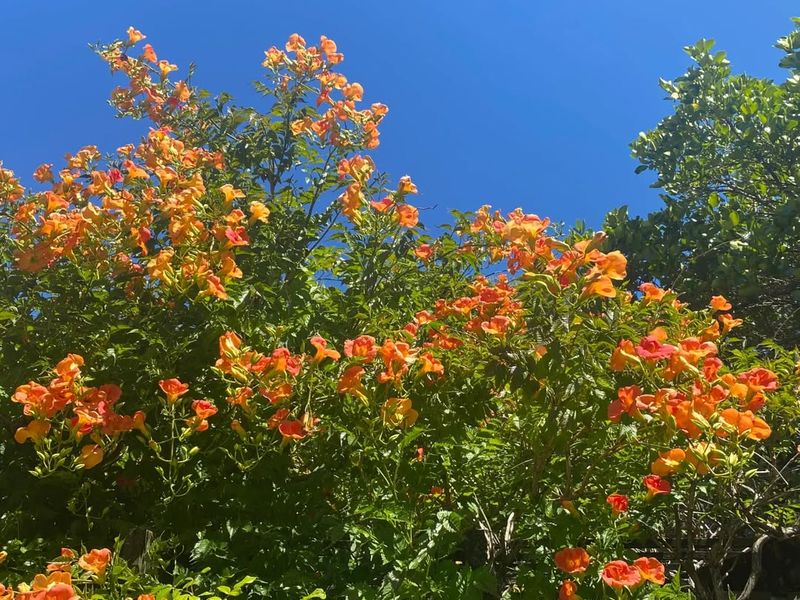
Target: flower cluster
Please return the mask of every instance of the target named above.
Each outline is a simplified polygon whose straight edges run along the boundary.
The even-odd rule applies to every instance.
[[[196,286],[199,295],[227,299],[226,285],[242,276],[234,255],[235,248],[249,245],[249,230],[268,219],[269,209],[257,199],[242,205],[245,194],[228,183],[210,191],[205,185],[204,172],[209,169],[214,172],[222,168],[222,155],[199,148],[188,148],[166,128],[152,130],[142,144],[120,147],[115,156],[103,161],[96,147],[87,147],[67,158],[68,166],[54,176],[50,165],[42,165],[35,174],[36,181],[50,184],[50,191],[19,197],[12,230],[17,247],[16,264],[21,270],[35,272],[50,266],[62,257],[75,262],[85,262],[112,276],[127,275],[130,294],[147,285],[179,293]],[[154,223],[163,223],[163,229],[154,228]]]
[[[344,158],[339,162],[337,171],[341,181],[347,181],[347,186],[338,199],[343,213],[351,222],[358,223],[361,219],[360,211],[366,204],[370,188],[369,181],[376,168],[371,158],[356,155],[350,158]],[[371,207],[379,213],[389,215],[399,226],[409,228],[416,227],[419,221],[419,210],[405,201],[406,196],[418,193],[418,189],[409,176],[400,177],[396,191],[392,191],[380,200],[370,200]]]
[[[186,431],[185,429],[184,437],[193,432],[201,432],[206,431],[209,427],[208,419],[216,414],[218,411],[217,407],[210,401],[202,399],[197,399],[192,401],[190,407],[193,414],[185,419]],[[176,378],[173,378],[159,381],[159,387],[164,394],[169,407],[174,408],[184,394],[185,395],[189,390],[189,386]]]
[[[286,347],[277,348],[267,355],[243,345],[241,338],[233,332],[228,332],[219,339],[219,357],[214,368],[229,381],[227,402],[241,409],[243,416],[259,425],[264,423],[263,410],[270,411],[266,421],[266,428],[277,430],[284,442],[301,440],[319,430],[319,420],[306,406],[303,412],[293,417],[291,401],[299,384],[312,385],[319,371],[331,369],[343,357],[339,351],[330,347],[328,341],[317,335],[310,339],[313,354],[292,354]],[[387,385],[399,388],[413,365],[417,365],[416,377],[438,378],[444,375],[444,366],[430,351],[424,352],[405,341],[388,339],[380,346],[371,335],[362,335],[345,341],[343,347],[344,359],[340,368],[335,391],[341,395],[349,395],[366,401],[375,394],[365,386],[364,378],[369,367],[375,386]],[[381,419],[388,427],[407,427],[413,425],[418,415],[407,398],[391,397],[380,408]],[[232,428],[244,437],[246,433],[241,422],[237,419],[232,422]]]
[[[471,285],[472,294],[449,301],[442,299],[437,300],[433,314],[423,313],[417,315],[417,321],[442,321],[449,317],[458,323],[463,331],[474,336],[494,338],[506,341],[513,335],[523,333],[525,329],[524,311],[520,302],[515,299],[517,290],[509,284],[508,278],[501,274],[493,285],[485,276],[477,276]],[[431,326],[428,330],[431,339],[430,346],[448,349],[453,343],[446,328]]]
[[[247,418],[259,423],[263,403],[257,403],[253,397],[257,394],[268,402],[267,406],[275,409],[266,422],[266,426],[280,433],[284,442],[300,440],[315,432],[318,420],[310,412],[306,412],[299,418],[290,418],[292,412],[288,405],[294,391],[295,382],[305,365],[318,365],[326,360],[339,360],[339,353],[327,347],[327,341],[317,335],[310,341],[315,350],[314,356],[293,355],[286,347],[276,348],[268,356],[243,345],[240,336],[230,331],[219,337],[219,357],[214,368],[230,381],[227,403],[238,407]],[[239,420],[234,420],[231,428],[244,437],[247,433]]]
[[[0,162],[0,201],[11,202],[18,200],[24,195],[24,189],[12,171],[2,167],[2,162]]]
[[[62,548],[59,556],[47,564],[45,573],[36,574],[30,582],[23,582],[16,585],[17,589],[0,584],[0,600],[78,600],[91,594],[96,597],[93,593],[97,586],[102,586],[106,580],[109,567],[113,564],[113,555],[109,548],[92,549],[81,555],[71,548]],[[154,594],[139,594],[136,600],[155,600]]]
[[[303,38],[296,33],[291,35],[283,50],[273,47],[266,51],[263,63],[274,79],[280,92],[303,97],[308,94],[315,96],[314,101],[317,107],[325,105],[327,109],[316,118],[307,115],[291,123],[291,130],[295,135],[306,134],[313,136],[322,144],[328,144],[342,148],[355,147],[376,148],[379,144],[378,126],[389,110],[384,104],[374,103],[368,108],[358,109],[356,104],[363,100],[364,90],[360,84],[348,82],[347,78],[332,68],[344,59],[333,40],[322,36],[318,46],[307,46]]]
[[[624,589],[636,589],[646,582],[662,586],[665,582],[665,569],[663,564],[655,558],[649,557],[639,557],[630,564],[622,560],[613,560],[604,565],[600,572],[600,577],[603,582],[619,593]],[[589,553],[582,547],[569,547],[557,551],[554,556],[554,561],[558,570],[581,579],[587,573],[591,560]],[[578,589],[578,583],[573,579],[564,580],[559,589],[559,600],[579,600]]]
[[[674,343],[668,343],[669,333],[660,326],[636,342],[626,339],[620,341],[612,354],[611,369],[620,372],[626,371],[641,372],[650,382],[660,379],[663,385],[650,390],[644,390],[637,384],[620,387],[617,396],[608,406],[608,419],[616,423],[629,418],[649,427],[662,427],[665,432],[678,431],[688,443],[687,447],[667,448],[656,457],[651,466],[651,475],[644,480],[652,495],[669,493],[669,482],[663,479],[688,468],[700,475],[708,473],[725,460],[728,453],[721,445],[726,444],[738,447],[744,440],[763,440],[771,436],[771,428],[756,412],[765,406],[768,394],[779,387],[778,377],[771,370],[761,367],[738,373],[726,372],[715,341],[721,335],[716,322],[697,335],[680,335]],[[669,297],[665,291],[651,284],[644,288],[643,302],[663,302]],[[711,301],[712,310],[730,309],[730,304],[720,295]]]
[[[58,448],[80,446],[79,455],[75,460],[75,467],[90,469],[102,462],[105,447],[116,442],[121,434],[136,429],[146,434],[145,415],[141,410],[130,416],[123,416],[115,412],[115,406],[122,394],[121,388],[114,384],[106,384],[95,387],[84,386],[81,373],[84,360],[80,355],[70,354],[54,367],[55,377],[46,385],[32,381],[18,387],[12,396],[13,401],[23,405],[24,414],[34,418],[28,424],[16,430],[15,438],[18,443],[33,442],[37,447],[53,445]]]
[[[163,123],[172,115],[182,110],[195,110],[196,106],[192,105],[193,91],[186,81],[171,82],[168,75],[179,68],[167,60],[159,60],[155,51],[150,44],[145,44],[139,56],[133,56],[132,51],[146,36],[133,27],[129,27],[126,39],[117,41],[107,46],[98,48],[97,52],[109,65],[113,72],[122,72],[129,80],[129,85],[115,88],[111,95],[111,103],[121,114],[137,116],[146,115],[155,123]]]
[[[503,217],[499,210],[490,215],[490,207],[486,205],[479,209],[469,229],[470,233],[487,246],[492,260],[505,259],[509,273],[514,274],[521,270],[530,275],[548,276],[543,281],[554,294],[572,284],[580,282],[582,297],[598,296],[612,298],[618,294],[613,282],[623,280],[626,276],[627,260],[619,251],[601,252],[599,248],[605,239],[605,234],[600,232],[592,238],[576,242],[572,246],[545,234],[550,223],[549,219],[532,214],[526,214],[519,208]]]

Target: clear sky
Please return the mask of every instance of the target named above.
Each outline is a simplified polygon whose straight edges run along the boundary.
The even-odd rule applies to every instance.
[[[115,81],[86,44],[121,37],[130,24],[142,30],[160,55],[185,68],[191,61],[197,64],[196,84],[212,91],[229,90],[244,103],[256,101],[249,84],[260,77],[263,50],[297,32],[310,41],[324,34],[335,40],[347,58],[341,67],[350,80],[364,84],[366,102],[381,101],[390,107],[375,156],[378,166],[396,176],[410,173],[420,189],[419,207],[437,207],[422,218],[432,225],[447,220],[446,208],[473,209],[486,202],[506,210],[517,207],[572,224],[577,218],[599,227],[606,211],[623,203],[640,215],[660,206],[648,175],[634,175],[628,145],[641,130],[651,128],[670,111],[657,80],[679,76],[690,63],[681,48],[704,36],[716,39],[718,47],[727,51],[735,70],[775,78],[784,77],[777,67],[779,53],[771,44],[791,29],[790,17],[800,13],[796,0],[605,0],[403,0],[161,1],[0,0],[0,159],[30,182],[30,173],[41,161],[59,164],[64,153],[92,143],[107,151],[139,138],[146,125],[115,119],[106,101]]]

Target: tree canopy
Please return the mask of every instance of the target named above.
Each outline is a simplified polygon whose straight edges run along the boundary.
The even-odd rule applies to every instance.
[[[612,246],[620,248],[630,259],[632,283],[655,279],[670,287],[676,287],[693,306],[703,306],[711,294],[723,294],[732,300],[748,322],[745,333],[753,342],[770,337],[793,346],[800,340],[800,249],[800,197],[798,190],[800,163],[800,31],[795,30],[776,43],[784,55],[779,65],[786,70],[786,79],[781,82],[733,72],[724,52],[714,52],[712,40],[703,40],[685,50],[696,64],[676,80],[660,82],[675,110],[654,129],[641,134],[631,147],[640,164],[637,171],[654,173],[665,207],[644,218],[630,218],[625,207],[609,213],[606,224]]]

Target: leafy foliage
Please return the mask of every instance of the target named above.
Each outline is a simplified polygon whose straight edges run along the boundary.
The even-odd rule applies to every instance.
[[[17,586],[16,598],[470,598],[606,597],[671,598],[719,594],[743,532],[789,532],[796,524],[796,388],[795,357],[775,346],[767,353],[743,349],[730,332],[738,325],[725,298],[715,298],[712,310],[690,311],[672,292],[648,283],[634,295],[616,289],[627,273],[623,254],[599,251],[605,235],[554,237],[548,220],[517,210],[504,216],[485,206],[428,235],[409,199],[418,191],[408,175],[392,184],[363,153],[377,145],[384,105],[358,109],[364,91],[335,70],[343,58],[329,38],[310,48],[299,35],[266,52],[262,107],[246,108],[169,78],[175,66],[159,58],[133,27],[127,39],[97,48],[99,55],[130,81],[111,94],[120,115],[151,119],[154,127],[142,141],[105,156],[92,146],[78,151],[57,174],[45,164],[33,176],[46,189],[26,190],[9,170],[0,171],[1,327],[3,439],[0,496],[3,578]],[[694,544],[709,535],[716,549],[704,559]]]
[[[625,207],[608,214],[606,226],[612,244],[623,251],[631,261],[631,281],[635,283],[656,278],[665,285],[678,288],[693,306],[703,306],[711,294],[724,294],[734,302],[748,322],[747,337],[755,342],[771,337],[791,346],[798,343],[797,315],[800,308],[797,216],[800,209],[797,181],[800,134],[798,115],[800,104],[800,30],[795,30],[776,44],[785,53],[779,65],[788,71],[783,83],[732,72],[724,52],[713,52],[713,41],[703,40],[685,50],[696,64],[675,81],[662,81],[661,85],[674,105],[674,113],[633,142],[633,154],[640,162],[637,172],[650,171],[658,176],[653,186],[661,189],[665,207],[645,218],[629,218]]]

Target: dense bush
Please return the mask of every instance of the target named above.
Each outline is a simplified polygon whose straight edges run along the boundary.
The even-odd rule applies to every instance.
[[[150,597],[355,598],[610,597],[662,598],[723,597],[732,553],[766,535],[791,535],[796,523],[796,357],[778,347],[743,350],[730,331],[740,324],[724,297],[714,297],[709,309],[689,310],[674,293],[647,282],[634,294],[616,289],[626,276],[626,259],[618,251],[600,252],[604,234],[556,236],[548,220],[518,210],[504,216],[485,206],[427,234],[411,201],[418,189],[407,175],[394,182],[363,153],[377,146],[385,105],[361,106],[364,90],[336,70],[343,57],[329,38],[312,48],[294,34],[283,49],[266,51],[262,106],[247,109],[168,77],[174,69],[131,27],[127,38],[96,50],[127,82],[111,94],[119,115],[151,120],[153,127],[143,140],[105,155],[92,146],[67,156],[65,166],[42,165],[34,175],[38,189],[24,189],[12,172],[0,170],[2,386],[4,392],[0,537],[4,547],[0,598]]]
[[[664,285],[680,287],[684,300],[701,307],[712,293],[727,295],[747,320],[746,337],[757,342],[769,337],[789,346],[800,343],[797,315],[800,310],[800,258],[798,254],[800,202],[797,182],[800,161],[800,27],[776,43],[783,55],[779,64],[787,71],[784,82],[733,72],[724,52],[714,52],[712,40],[705,40],[685,49],[695,63],[682,77],[660,83],[675,110],[652,130],[641,134],[632,146],[639,172],[650,172],[657,176],[653,186],[660,190],[665,207],[643,218],[629,218],[625,207],[611,212],[606,223],[613,246],[622,250],[631,261],[631,283],[659,278]]]

